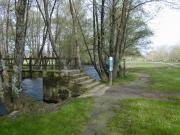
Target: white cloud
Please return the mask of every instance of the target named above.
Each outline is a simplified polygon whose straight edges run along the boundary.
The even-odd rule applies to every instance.
[[[180,10],[176,10],[167,8],[165,8],[161,10],[154,19],[149,22],[149,25],[152,30],[153,30],[154,34],[155,35],[151,38],[152,42],[151,46],[154,48],[158,48],[160,46],[170,46],[175,45],[179,43],[180,45]]]

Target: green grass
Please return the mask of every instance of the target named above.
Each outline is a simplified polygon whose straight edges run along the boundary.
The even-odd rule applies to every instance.
[[[116,115],[113,117],[111,122],[109,122],[107,135],[180,135],[180,102],[178,101],[171,102],[163,101],[152,100],[138,99],[134,99],[136,100],[130,99],[132,100],[125,100],[121,101],[121,104],[120,109],[115,111]]]
[[[127,73],[125,78],[119,77],[117,77],[117,78],[113,80],[113,85],[116,85],[114,86],[119,85],[123,85],[129,83],[133,81],[137,78],[135,73],[131,72],[130,72],[128,73]],[[109,80],[105,80],[107,81],[101,81],[101,83],[105,83],[103,84],[109,85]]]
[[[174,68],[164,68],[160,69],[154,69],[147,72],[150,74],[152,82],[152,85],[149,86],[149,89],[154,90],[159,90],[167,92],[180,92],[180,69]]]
[[[113,85],[121,85],[129,83],[135,80],[136,79],[136,75],[133,73],[128,73],[125,78],[119,77],[117,79],[113,80]]]
[[[174,96],[168,96],[167,98],[172,101],[174,101],[175,100],[180,102],[180,97]]]
[[[150,80],[151,82],[147,88],[149,90],[157,91],[168,92],[180,92],[180,68],[174,68],[163,67],[161,68],[138,68],[131,70],[134,72],[140,72],[148,74],[150,76]]]
[[[126,64],[128,68],[154,68],[163,67],[167,67],[168,65],[167,64],[159,63],[149,63],[141,62],[133,63],[129,63],[127,62]]]
[[[87,121],[89,119],[90,111],[92,107],[93,102],[92,99],[85,99],[87,100],[80,99],[76,99],[65,105],[57,112],[53,112],[39,115],[33,115],[35,116],[29,115],[25,115],[14,119],[10,118],[0,118],[0,135],[79,135],[80,131],[83,126]]]

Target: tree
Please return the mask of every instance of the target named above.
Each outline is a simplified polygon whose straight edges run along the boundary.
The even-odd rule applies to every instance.
[[[21,89],[22,72],[22,68],[24,56],[25,42],[26,35],[27,23],[28,18],[29,2],[28,0],[18,0],[16,4],[16,32],[15,49],[15,64],[13,68],[14,68],[14,73],[12,83],[12,89],[15,94],[19,94],[18,93]]]
[[[74,42],[75,46],[75,57],[77,60],[76,59],[77,63],[75,64],[77,68],[80,68],[81,66],[80,52],[80,48],[78,43],[77,34],[77,23],[75,15],[75,13],[73,5],[72,0],[69,0],[70,10],[72,18],[73,24],[73,30],[74,40],[75,44]]]
[[[57,52],[56,48],[55,39],[53,35],[51,23],[52,23],[51,18],[52,20],[52,15],[54,11],[55,5],[56,7],[57,0],[54,0],[52,10],[51,8],[51,12],[49,15],[49,11],[48,4],[49,6],[49,1],[45,0],[43,0],[43,4],[44,14],[38,1],[39,0],[36,0],[39,10],[43,18],[44,23],[47,28],[48,36],[49,34],[49,39],[51,43],[51,46],[56,57],[60,58],[58,53]]]
[[[152,35],[151,31],[149,30],[147,26],[143,28],[141,29],[140,27],[144,26],[140,25],[134,30],[133,31],[133,27],[137,25],[137,19],[135,20],[134,18],[136,18],[143,20],[143,16],[139,15],[141,17],[137,17],[136,13],[137,14],[143,13],[143,10],[142,5],[147,4],[145,3],[156,2],[160,0],[149,0],[151,1],[141,0],[134,1],[132,0],[124,0],[120,1],[116,0],[108,1],[103,1],[105,0],[99,1],[93,0],[93,53],[90,54],[93,60],[92,63],[97,71],[100,75],[102,79],[107,79],[109,75],[107,65],[106,67],[107,61],[109,56],[112,56],[114,59],[114,63],[113,78],[115,78],[119,75],[121,75],[121,64],[122,59],[127,51],[126,50],[131,48],[133,53],[133,51],[137,51],[138,46],[143,43],[146,45],[150,42],[145,40],[148,37]],[[133,19],[135,23],[134,24],[130,23]],[[96,53],[96,47],[98,51]],[[137,30],[139,29],[139,27],[141,30]],[[110,40],[105,40],[108,39]]]
[[[10,0],[8,0],[7,4],[7,8],[6,19],[6,52],[8,55],[9,49],[8,51],[9,46],[9,42],[8,44],[9,40],[9,20],[10,6]]]

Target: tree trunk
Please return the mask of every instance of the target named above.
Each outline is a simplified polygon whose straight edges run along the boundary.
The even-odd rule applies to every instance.
[[[103,55],[103,49],[105,45],[105,30],[104,23],[105,7],[105,0],[102,0],[101,11],[101,29],[100,33],[101,31],[100,38],[100,44],[98,45],[98,49],[99,63],[101,71],[101,75],[104,80],[105,80],[107,79],[109,75],[107,70],[106,67],[105,62],[106,64],[105,59]]]
[[[18,0],[16,7],[16,32],[15,49],[15,67],[14,65],[15,72],[14,70],[15,74],[14,77],[15,81],[14,79],[15,84],[13,85],[17,88],[14,88],[16,94],[18,92],[16,91],[20,89],[20,87],[22,76],[22,69],[24,54],[25,43],[26,31],[26,23],[27,15],[26,17],[27,7],[27,2],[28,4],[27,0]]]
[[[9,42],[8,44],[9,40],[9,19],[10,5],[10,0],[8,0],[7,3],[7,7],[6,20],[6,53],[7,55],[9,51],[8,46],[9,48]]]
[[[82,67],[81,66],[80,51],[80,47],[78,43],[77,34],[77,28],[76,24],[77,26],[76,19],[76,18],[74,14],[75,13],[74,10],[73,5],[71,0],[69,0],[70,7],[71,17],[72,15],[73,27],[73,32],[74,40],[73,40],[75,43],[75,56],[76,60],[74,61],[76,61],[76,65],[74,65],[78,68]]]
[[[48,1],[47,0],[43,0],[44,4],[45,19],[45,21],[49,35],[49,40],[50,40],[53,51],[55,53],[56,57],[60,58],[59,57],[59,56],[56,50],[56,47],[54,38],[52,33],[51,24],[51,20],[49,16],[48,5]],[[56,0],[55,0],[55,4],[56,2]]]
[[[111,19],[110,24],[110,29],[111,27],[110,31],[110,35],[109,48],[109,52],[110,56],[113,56],[114,54],[114,46],[115,40],[114,36],[115,38],[115,33],[116,19],[115,17],[116,13],[116,6],[115,1],[117,0],[112,0],[112,7],[110,17],[110,21]]]
[[[126,20],[127,20],[129,8],[128,10],[129,2],[129,0],[124,0],[123,3],[122,12],[118,30],[117,35],[115,50],[114,57],[114,67],[113,74],[113,78],[116,78],[120,69],[119,70],[120,57],[121,49],[122,49],[125,36],[125,33],[127,24]]]

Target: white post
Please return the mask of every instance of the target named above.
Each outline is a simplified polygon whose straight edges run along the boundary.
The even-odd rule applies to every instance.
[[[109,74],[109,78],[110,82],[109,80],[109,86],[112,86],[112,71],[110,71]]]
[[[109,57],[109,85],[112,86],[112,82],[113,76],[112,78],[113,65],[113,57]]]

